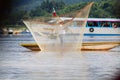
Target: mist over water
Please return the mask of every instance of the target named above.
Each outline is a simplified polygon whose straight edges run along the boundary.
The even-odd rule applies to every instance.
[[[115,77],[118,72],[120,69],[120,46],[117,47],[109,51],[82,51],[81,53],[77,52],[37,52],[31,51],[27,49],[20,46],[19,44],[22,43],[32,43],[35,41],[34,40],[31,35],[9,35],[5,36],[1,36],[0,39],[0,80],[44,80],[97,80],[110,80]],[[84,39],[85,42],[90,41],[97,40],[101,41],[105,40],[102,38],[105,38],[106,42],[108,39],[109,41],[114,39],[119,41],[119,36],[117,37],[103,37],[95,36],[93,37],[85,36]]]

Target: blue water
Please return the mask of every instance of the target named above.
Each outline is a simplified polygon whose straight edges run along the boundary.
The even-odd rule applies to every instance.
[[[22,35],[24,34],[20,35],[1,35],[0,38],[0,80],[111,80],[116,77],[116,74],[119,73],[120,69],[120,46],[117,47],[108,51],[92,51],[74,52],[37,52],[33,51],[33,52],[25,48],[20,46],[20,43],[32,43],[35,41],[34,40],[31,35],[27,34],[28,35]],[[101,36],[103,37],[97,36],[85,36],[84,38],[84,42],[91,41],[120,41],[120,37],[118,36],[108,37],[110,36]]]

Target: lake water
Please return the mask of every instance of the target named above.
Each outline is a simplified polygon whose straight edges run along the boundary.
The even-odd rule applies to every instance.
[[[20,46],[20,43],[30,43],[34,42],[34,41],[31,35],[1,35],[0,38],[0,80],[112,80],[112,78],[116,77],[116,74],[119,73],[120,69],[120,46],[117,47],[109,51],[91,51],[73,52],[65,52],[67,53],[61,52],[33,52],[27,49]],[[90,37],[86,36],[84,40],[85,41],[120,41],[120,36],[118,37],[108,37],[100,36]]]

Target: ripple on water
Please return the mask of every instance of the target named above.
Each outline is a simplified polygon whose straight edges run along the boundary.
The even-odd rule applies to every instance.
[[[115,74],[119,69],[120,71],[120,55],[119,51],[120,47],[115,48],[110,51],[86,51],[79,53],[81,52],[60,52],[62,53],[56,52],[32,52],[24,48],[19,45],[21,43],[28,42],[26,43],[33,42],[34,42],[30,36],[24,37],[26,36],[12,36],[6,37],[0,38],[0,80],[107,80],[115,76]],[[91,40],[91,38],[88,38],[88,41]]]

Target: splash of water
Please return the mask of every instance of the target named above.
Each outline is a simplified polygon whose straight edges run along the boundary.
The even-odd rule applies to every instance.
[[[90,3],[78,12],[73,18],[69,18],[69,20],[67,22],[65,21],[62,22],[62,24],[57,22],[54,24],[49,24],[45,22],[41,22],[40,20],[36,19],[24,21],[25,24],[28,28],[33,36],[33,37],[41,50],[48,51],[67,51],[80,50],[82,46],[82,41],[85,29],[86,23],[90,10],[91,7],[93,3],[94,2]],[[62,18],[58,17],[57,21],[61,21],[61,19]],[[77,24],[73,26],[72,26],[73,24]],[[77,20],[80,19],[82,20]]]

